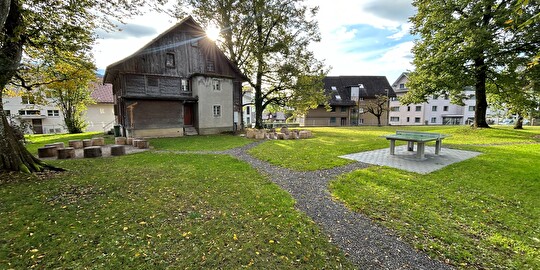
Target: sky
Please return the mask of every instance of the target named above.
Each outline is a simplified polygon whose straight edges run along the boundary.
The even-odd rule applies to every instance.
[[[308,5],[312,6],[316,5],[320,7],[317,17],[322,38],[321,42],[312,44],[311,48],[318,59],[322,60],[331,68],[329,76],[352,75],[375,75],[386,76],[391,85],[402,72],[413,69],[411,49],[413,45],[414,37],[409,34],[410,25],[407,18],[413,15],[415,11],[409,0],[307,0]],[[102,73],[107,66],[130,55],[145,45],[157,36],[175,24],[176,20],[167,15],[150,12],[144,15],[127,20],[125,25],[120,25],[122,31],[116,32],[98,32],[99,38],[93,50],[98,70]]]

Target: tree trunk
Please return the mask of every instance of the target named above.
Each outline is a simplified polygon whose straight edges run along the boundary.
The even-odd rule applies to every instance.
[[[490,128],[486,121],[487,105],[486,89],[487,73],[487,68],[485,64],[485,59],[482,57],[475,59],[475,68],[476,72],[475,76],[476,82],[475,87],[476,103],[475,109],[474,128]]]
[[[5,23],[9,14],[11,0],[0,0],[0,32],[2,32]]]
[[[13,128],[9,125],[6,114],[4,113],[2,97],[2,92],[0,92],[0,171],[11,171],[34,172],[41,171],[47,167],[51,168],[32,155],[16,137]],[[17,28],[24,24],[21,13],[22,5],[18,0],[13,0],[10,4],[9,13],[4,26],[4,35],[0,44],[0,90],[5,88],[15,74],[19,66],[22,55],[24,39],[19,37],[17,32]]]
[[[512,128],[517,129],[523,129],[523,116],[520,114],[518,114],[517,121],[516,120],[514,127]]]

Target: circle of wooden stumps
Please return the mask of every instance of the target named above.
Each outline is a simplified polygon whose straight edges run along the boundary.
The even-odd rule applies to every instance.
[[[102,155],[102,151],[101,146],[88,146],[90,147],[85,147],[83,150],[84,154],[84,158],[90,158],[101,157]]]
[[[67,148],[58,149],[57,152],[58,159],[69,159],[74,158],[76,157],[75,153],[75,149],[72,147],[65,147]]]

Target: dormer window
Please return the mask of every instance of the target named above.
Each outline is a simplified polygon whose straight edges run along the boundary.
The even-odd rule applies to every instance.
[[[335,96],[336,100],[341,101],[342,99],[340,95],[337,95]]]
[[[166,61],[165,59],[166,67],[169,68],[174,68],[175,66],[175,54],[173,53],[166,53]]]
[[[333,91],[337,91],[337,90],[336,86],[331,86],[331,90]]]
[[[403,83],[399,84],[399,89],[405,89],[405,85],[406,84]]]
[[[359,84],[359,88],[362,88],[363,90],[364,86],[363,84]]]

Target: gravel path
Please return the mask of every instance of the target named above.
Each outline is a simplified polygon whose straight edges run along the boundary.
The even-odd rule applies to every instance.
[[[272,165],[267,162],[259,160],[246,153],[246,151],[262,142],[257,142],[239,148],[223,151],[178,152],[178,153],[227,154],[246,162],[263,174],[269,176],[270,180],[291,194],[296,201],[296,207],[312,218],[329,236],[332,242],[338,246],[345,252],[349,259],[361,269],[452,269],[451,267],[441,262],[433,260],[426,255],[415,250],[410,246],[402,241],[390,231],[377,225],[365,216],[351,211],[341,203],[333,200],[327,188],[328,182],[339,175],[359,169],[367,168],[368,164],[358,162],[327,170],[305,172],[295,171]]]

